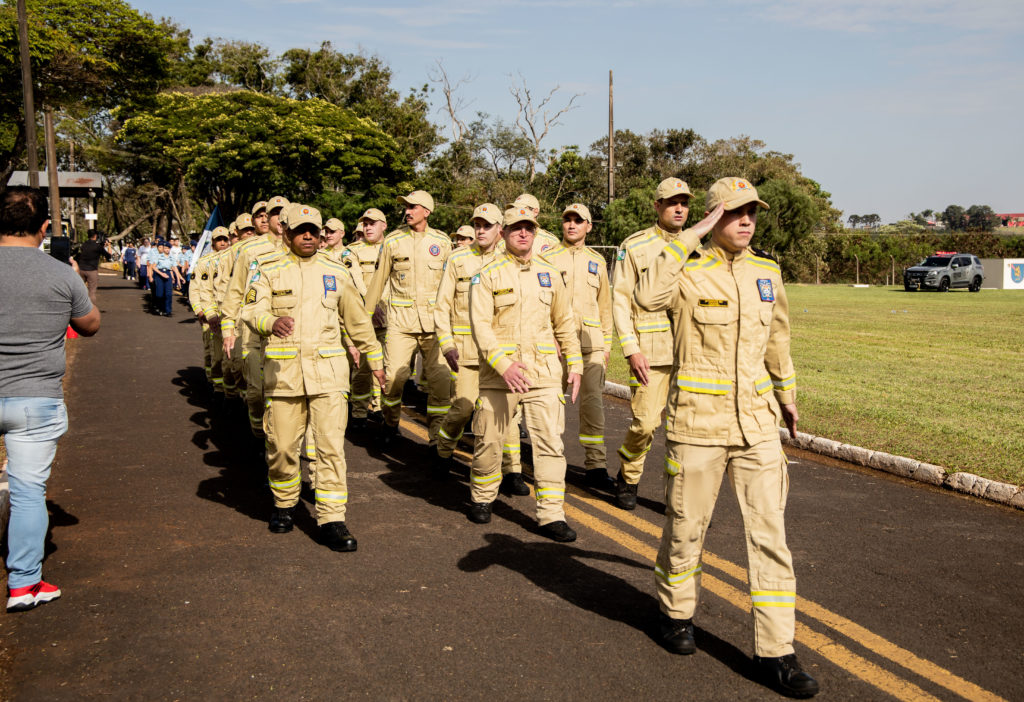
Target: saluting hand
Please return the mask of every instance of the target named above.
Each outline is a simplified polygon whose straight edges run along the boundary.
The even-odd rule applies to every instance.
[[[273,335],[279,338],[285,338],[291,335],[294,330],[294,319],[290,317],[281,317],[276,319],[272,327],[272,331]]]
[[[721,218],[724,212],[724,203],[719,203],[715,208],[696,224],[689,228],[689,231],[696,234],[702,238],[710,232]]]
[[[509,390],[513,392],[522,393],[527,393],[530,389],[530,384],[523,372],[528,367],[516,360],[502,375]]]

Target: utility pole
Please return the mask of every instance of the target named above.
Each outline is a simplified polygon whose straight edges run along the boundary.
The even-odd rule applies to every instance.
[[[63,236],[63,232],[61,220],[61,208],[57,164],[54,122],[52,108],[47,107],[44,111],[44,122],[46,149],[47,170],[48,174],[51,218],[51,236]]]
[[[72,196],[69,203],[69,217],[70,227],[77,232],[76,215],[76,199]],[[69,169],[71,173],[75,172],[75,155],[74,142],[69,140],[70,157],[69,160]]]
[[[19,32],[19,42],[22,73],[25,120],[25,130],[27,146],[27,159],[29,182],[31,188],[39,188],[36,124],[33,95],[33,85],[31,73],[30,56],[28,40],[27,19],[25,0],[17,0],[17,8]]]
[[[608,199],[609,203],[614,199],[615,195],[614,170],[615,157],[614,152],[614,126],[613,103],[613,72],[609,69],[609,127],[608,150]]]

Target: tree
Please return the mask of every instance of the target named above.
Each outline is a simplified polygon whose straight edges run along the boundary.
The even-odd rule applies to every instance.
[[[984,205],[972,205],[966,211],[966,229],[973,231],[992,231],[1003,223],[990,206]]]
[[[538,101],[527,85],[524,77],[520,75],[521,85],[513,84],[509,89],[518,106],[515,124],[525,138],[529,140],[535,149],[529,161],[529,181],[533,183],[537,170],[537,162],[541,154],[541,144],[548,135],[552,127],[561,124],[561,118],[575,107],[574,103],[582,94],[574,94],[564,106],[555,110],[551,103],[561,86],[556,86],[549,91],[547,95]]]
[[[395,142],[370,120],[359,119],[350,111],[316,99],[300,101],[243,91],[225,94],[196,96],[173,92],[159,95],[154,108],[127,119],[117,136],[119,147],[130,154],[124,167],[139,182],[150,181],[169,190],[182,181],[208,209],[219,204],[227,217],[246,211],[253,201],[279,194],[308,202],[330,190],[348,195],[346,216],[354,217],[366,206],[390,206],[397,191],[403,189],[412,172]]]
[[[949,205],[940,216],[942,220],[950,230],[959,231],[965,230],[967,226],[967,222],[966,211],[961,206],[955,205]]]
[[[812,235],[819,218],[816,206],[812,198],[795,184],[783,179],[773,179],[759,186],[758,195],[770,206],[768,210],[759,212],[755,231],[755,244],[761,248],[782,255],[785,262],[785,254],[800,241],[808,238]]]
[[[851,214],[848,219],[851,228],[856,229],[858,225],[862,222],[862,216],[855,214]]]
[[[119,105],[125,108],[147,102],[167,81],[169,64],[168,57],[175,47],[168,26],[158,24],[120,0],[27,0],[29,40],[36,106],[56,109],[86,109],[93,112],[103,112]],[[14,0],[3,0],[0,10],[0,191],[4,190],[9,175],[24,159],[25,135],[16,6]]]

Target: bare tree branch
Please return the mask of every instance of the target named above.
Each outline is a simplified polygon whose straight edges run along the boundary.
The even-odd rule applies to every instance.
[[[462,86],[471,82],[475,78],[468,73],[452,84],[441,59],[436,59],[436,69],[427,74],[431,82],[440,84],[446,102],[444,108],[448,113],[454,142],[461,142],[468,130],[466,123],[459,118],[458,113],[471,105],[473,101],[468,101],[456,96],[456,92]]]
[[[509,89],[518,106],[515,125],[535,148],[529,162],[530,182],[535,180],[537,161],[541,156],[541,145],[552,128],[562,123],[561,118],[570,111],[579,106],[575,104],[577,98],[582,97],[581,93],[573,94],[565,105],[556,111],[551,104],[560,87],[556,85],[543,99],[535,103],[535,99],[527,84],[524,76],[520,72],[519,77],[520,85],[514,82]]]

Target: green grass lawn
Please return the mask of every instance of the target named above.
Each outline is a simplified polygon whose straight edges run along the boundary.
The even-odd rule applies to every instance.
[[[902,288],[790,285],[787,289],[790,302],[801,430],[832,439],[908,457],[1024,486],[1024,292],[985,290],[974,295],[963,291],[905,293]],[[629,369],[616,346],[609,366],[608,379],[625,384]]]

